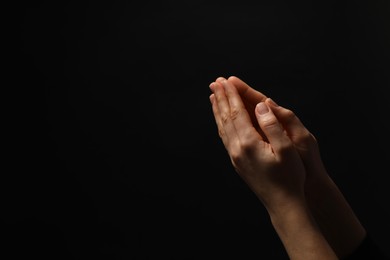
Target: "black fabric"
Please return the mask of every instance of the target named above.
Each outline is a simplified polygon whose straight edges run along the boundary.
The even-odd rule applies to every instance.
[[[378,246],[374,241],[370,234],[368,234],[357,249],[350,255],[347,257],[343,259],[348,260],[389,260],[390,258],[384,254],[384,253]]]
[[[388,238],[390,213],[387,175],[390,142],[388,121],[389,101],[385,92],[390,87],[389,1],[367,0],[289,1],[285,0],[253,1],[190,0],[146,1],[43,1],[8,1],[16,6],[4,10],[16,12],[4,24],[6,28],[16,26],[11,37],[4,36],[4,43],[12,43],[12,48],[3,50],[13,58],[4,66],[11,69],[3,89],[13,91],[12,95],[3,95],[14,102],[4,110],[5,116],[12,114],[12,122],[3,124],[3,128],[12,130],[12,136],[2,135],[13,144],[5,153],[13,159],[3,175],[10,178],[6,185],[10,190],[4,198],[11,206],[11,210],[3,210],[16,224],[4,223],[13,229],[14,259],[110,259],[153,260],[288,259],[282,243],[269,221],[268,213],[234,170],[218,135],[209,100],[209,83],[218,76],[236,75],[274,99],[278,104],[292,109],[319,140],[325,165],[358,216],[381,247]]]

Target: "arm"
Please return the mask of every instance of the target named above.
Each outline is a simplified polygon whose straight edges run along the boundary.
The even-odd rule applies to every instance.
[[[295,203],[291,203],[291,207],[288,211],[281,207],[275,212],[269,210],[271,221],[276,231],[288,253],[290,259],[338,259],[330,246],[322,234],[310,212],[306,204],[302,202]]]
[[[304,166],[297,152],[272,111],[266,103],[262,102],[257,105],[255,117],[264,136],[256,130],[236,88],[229,82],[225,80],[213,83],[210,87],[213,92],[210,98],[219,134],[228,153],[235,169],[239,175],[248,185],[267,209],[272,223],[286,250],[291,259],[338,259],[320,231],[311,215],[305,200],[304,188],[305,172]]]
[[[251,107],[258,102],[265,101],[270,107],[282,125],[304,163],[307,174],[305,182],[305,192],[308,205],[312,214],[328,242],[339,257],[343,258],[354,252],[361,243],[366,235],[366,232],[341,192],[328,174],[322,162],[319,151],[317,141],[313,135],[307,130],[295,114],[291,111],[277,105],[260,92],[257,91],[235,76],[229,78],[229,81],[234,84],[247,107]],[[256,114],[252,112],[252,117]]]
[[[269,99],[265,102],[270,105],[275,114],[282,123],[285,130],[292,141],[295,145],[305,165],[307,172],[307,177],[305,185],[306,198],[311,211],[327,240],[340,258],[344,258],[353,253],[363,240],[366,235],[366,231],[356,216],[340,190],[327,173],[321,159],[317,142],[313,135],[307,130],[295,114],[289,110],[277,105]]]

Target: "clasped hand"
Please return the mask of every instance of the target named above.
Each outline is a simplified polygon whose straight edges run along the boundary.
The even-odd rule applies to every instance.
[[[366,235],[366,231],[337,186],[329,176],[322,162],[317,140],[302,123],[295,113],[290,110],[278,105],[262,93],[252,88],[239,78],[233,76],[226,79],[221,77],[210,84],[212,109],[219,134],[236,171],[264,205],[269,213],[274,227],[282,241],[291,259],[332,259],[343,258],[351,254],[360,244]]]
[[[286,132],[272,110],[278,110],[278,106],[270,99],[264,96],[255,106],[251,116],[244,103],[233,80],[228,80],[221,78],[209,85],[213,93],[210,97],[211,103],[219,134],[228,153],[235,169],[268,210],[273,210],[277,206],[288,203],[292,200],[304,200],[304,185],[306,174],[305,168],[300,156]],[[284,113],[292,115],[290,110],[285,109]]]

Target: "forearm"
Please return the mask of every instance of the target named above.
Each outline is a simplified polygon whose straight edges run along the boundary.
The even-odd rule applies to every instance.
[[[311,259],[321,260],[338,259],[335,253],[322,234],[320,229],[319,229],[310,213],[308,208],[304,203],[298,202],[294,202],[287,207],[280,209],[269,211],[271,221],[289,256],[291,260],[298,259],[300,260]]]
[[[339,258],[343,258],[351,254],[360,244],[363,240],[366,234],[365,230],[343,195],[331,178],[324,172],[313,182],[308,184],[306,190],[306,197],[311,212],[314,218],[328,242],[336,253]]]

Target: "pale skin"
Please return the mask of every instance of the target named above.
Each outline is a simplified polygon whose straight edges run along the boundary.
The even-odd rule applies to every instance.
[[[268,104],[269,104],[276,116],[283,126],[287,134],[293,143],[303,162],[307,173],[305,184],[305,194],[311,211],[328,242],[336,253],[339,258],[344,258],[353,252],[363,240],[366,235],[366,231],[356,216],[345,198],[328,174],[322,161],[318,144],[316,139],[292,111],[277,105],[273,105],[273,102],[262,93],[254,89],[237,77],[232,76],[228,80],[236,87],[242,98],[243,102],[248,108],[264,100]],[[223,80],[223,77],[216,80]]]
[[[342,194],[327,173],[321,159],[316,139],[304,126],[299,119],[292,111],[277,105],[270,99],[260,92],[254,89],[237,77],[231,77],[227,79],[221,77],[210,85],[212,92],[210,99],[219,134],[235,169],[263,204],[269,213],[273,225],[285,247],[290,259],[337,259],[345,257],[354,251],[365,237],[365,231]]]

